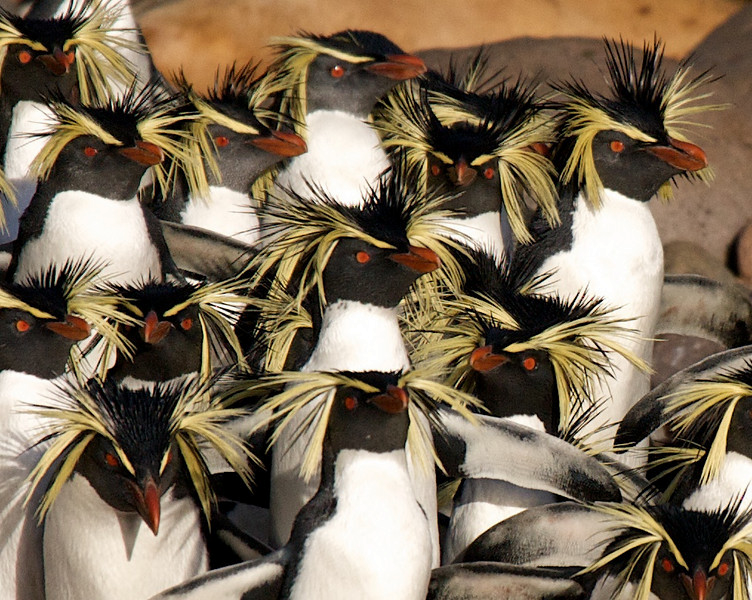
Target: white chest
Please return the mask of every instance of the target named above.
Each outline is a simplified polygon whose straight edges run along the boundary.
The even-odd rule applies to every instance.
[[[404,450],[380,454],[349,450],[340,452],[335,469],[335,494],[338,506],[330,519],[310,535],[305,544],[303,559],[291,595],[291,600],[351,600],[355,598],[366,600],[424,600],[431,571],[431,538],[428,523],[413,494],[406,467]]]
[[[42,596],[43,568],[41,558],[42,547],[41,530],[34,525],[36,502],[32,501],[28,507],[23,506],[29,489],[27,477],[47,447],[48,443],[36,444],[43,436],[45,419],[37,415],[30,414],[34,404],[50,404],[59,380],[44,380],[31,375],[4,370],[0,375],[0,486],[0,530],[2,537],[0,548],[0,600],[32,600]]]
[[[656,225],[647,204],[630,199],[614,191],[605,190],[602,207],[595,211],[581,196],[577,199],[573,222],[573,242],[570,250],[554,255],[545,261],[538,272],[553,272],[552,283],[544,289],[570,299],[583,291],[590,297],[604,299],[607,307],[613,309],[613,315],[624,320],[624,326],[635,330],[636,335],[619,338],[618,343],[650,363],[663,279],[663,251]],[[632,404],[649,390],[649,378],[624,359],[611,353],[614,376],[605,378],[595,386],[594,399],[611,398],[609,405],[591,424],[591,430],[605,423],[614,423],[621,419]],[[609,436],[605,430],[598,438],[602,439]]]
[[[21,101],[13,108],[11,124],[5,150],[5,177],[10,180],[17,180],[29,178],[29,168],[32,162],[49,138],[38,134],[49,132],[53,123],[50,110],[41,103],[29,101]]]
[[[84,477],[75,474],[64,486],[46,518],[44,533],[44,553],[46,600],[79,600],[85,598],[106,598],[110,600],[142,600],[189,578],[207,572],[208,560],[201,530],[199,510],[189,498],[175,500],[169,490],[162,498],[159,534],[155,536],[138,515],[119,514],[102,501]]]
[[[711,512],[726,507],[731,499],[740,501],[739,511],[748,510],[752,505],[752,460],[743,455],[733,452],[729,452],[724,460],[719,473],[717,477],[706,484],[699,487],[683,502],[683,508],[706,512]]]
[[[290,189],[305,197],[312,195],[306,181],[319,187],[339,203],[351,206],[360,205],[364,196],[377,182],[380,175],[390,164],[381,145],[380,138],[369,124],[361,119],[340,111],[319,110],[307,115],[306,122],[308,133],[307,152],[292,159],[279,174],[276,181],[277,187]]]
[[[247,194],[218,186],[209,186],[209,198],[196,198],[191,196],[181,213],[181,219],[184,224],[202,228],[233,238],[251,245],[255,244],[259,236],[259,221],[254,207],[251,200]]]
[[[472,217],[447,219],[443,224],[450,230],[449,235],[453,238],[470,247],[483,250],[496,257],[504,256],[504,243],[501,225],[500,212],[488,212]]]
[[[19,281],[29,274],[37,274],[52,265],[61,265],[68,259],[85,259],[92,258],[104,266],[101,277],[113,283],[133,283],[149,279],[162,279],[162,270],[158,252],[149,237],[142,209],[137,199],[115,201],[85,192],[77,191],[65,191],[56,195],[50,205],[41,236],[30,240],[21,251],[15,280]]]

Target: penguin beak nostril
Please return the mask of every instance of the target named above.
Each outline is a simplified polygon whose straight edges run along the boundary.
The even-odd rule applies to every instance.
[[[65,320],[58,322],[47,323],[46,327],[50,330],[64,337],[73,341],[81,341],[87,338],[91,332],[91,327],[86,321],[73,315],[66,315]]]
[[[696,171],[707,167],[708,163],[706,155],[700,147],[690,143],[681,141],[673,138],[669,138],[669,146],[651,146],[646,149],[661,160],[681,171]]]
[[[376,74],[395,80],[404,80],[411,79],[425,73],[427,69],[423,60],[415,56],[409,55],[387,55],[383,61],[377,62],[365,68],[370,72]]]
[[[135,142],[133,147],[119,149],[118,152],[122,155],[136,162],[145,166],[153,166],[161,163],[164,159],[164,152],[156,145],[152,143],[140,140]]]
[[[257,138],[251,141],[253,145],[267,152],[283,157],[292,157],[297,156],[306,152],[307,148],[306,142],[299,136],[291,132],[272,131],[269,136]]]
[[[504,355],[500,354],[494,354],[492,346],[488,345],[476,349],[471,353],[469,361],[471,366],[475,371],[484,372],[491,370],[496,367],[509,361],[509,359]]]

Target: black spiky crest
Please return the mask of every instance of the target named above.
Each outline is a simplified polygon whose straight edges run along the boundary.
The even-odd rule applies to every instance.
[[[731,551],[734,559],[734,598],[747,600],[746,580],[752,565],[751,527],[752,509],[742,509],[739,499],[730,499],[728,504],[711,512],[700,512],[669,504],[647,505],[601,503],[593,505],[593,509],[609,517],[614,538],[605,549],[601,558],[582,572],[598,572],[604,570],[617,575],[621,591],[631,578],[638,578],[638,588],[634,600],[647,600],[650,596],[650,589],[659,550],[663,545],[683,569],[690,570],[699,559],[706,562],[708,571],[717,567],[726,552]]]
[[[648,143],[665,142],[668,136],[684,141],[683,130],[692,123],[686,120],[686,116],[721,107],[695,103],[710,97],[709,93],[694,95],[697,89],[712,80],[707,70],[692,78],[689,63],[683,61],[672,75],[666,74],[662,66],[664,47],[662,42],[656,38],[652,43],[645,42],[639,63],[634,46],[622,40],[618,42],[604,39],[610,88],[608,95],[590,92],[580,80],[556,84],[554,88],[566,96],[566,100],[558,104],[561,114],[558,125],[559,137],[563,140],[573,139],[573,143],[562,144],[568,153],[559,179],[565,184],[573,180],[577,185],[585,188],[589,200],[596,208],[600,203],[600,193],[603,187],[594,164],[592,142],[598,132],[612,130],[621,132],[639,142]],[[662,197],[669,198],[670,181],[661,188]],[[710,178],[709,171],[703,170],[693,175],[702,179]]]
[[[190,133],[185,124],[199,117],[183,94],[168,94],[157,80],[143,87],[135,80],[124,94],[93,100],[87,103],[75,104],[57,94],[53,94],[48,103],[53,113],[54,124],[51,130],[44,133],[49,139],[31,165],[32,172],[43,179],[48,176],[62,149],[71,141],[80,136],[90,135],[98,138],[107,145],[129,147],[139,140],[153,143],[165,153],[167,160],[155,167],[155,174],[161,186],[165,188],[177,164],[188,174],[195,167],[188,152]],[[171,173],[165,173],[164,165],[169,162]]]
[[[71,476],[81,455],[95,436],[101,436],[111,442],[122,464],[132,475],[136,476],[136,465],[157,462],[163,471],[166,465],[171,444],[176,442],[208,522],[214,497],[209,478],[209,468],[202,455],[201,446],[208,444],[216,450],[242,478],[246,484],[250,484],[250,468],[247,461],[254,458],[243,441],[224,427],[227,421],[247,415],[242,409],[229,408],[223,399],[210,398],[209,393],[214,381],[199,383],[190,379],[155,384],[153,388],[133,389],[107,381],[92,380],[85,384],[65,384],[60,389],[59,402],[52,406],[36,406],[36,412],[53,422],[43,440],[52,442],[28,477],[31,482],[27,503],[36,489],[45,480],[46,492],[37,512],[41,523],[65,483]]]

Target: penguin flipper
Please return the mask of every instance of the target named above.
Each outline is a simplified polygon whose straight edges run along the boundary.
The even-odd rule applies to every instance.
[[[287,564],[289,563],[289,552],[283,548],[263,558],[211,571],[162,592],[150,600],[204,600],[209,597],[215,600],[278,600]]]
[[[475,424],[454,412],[440,407],[432,424],[435,449],[442,464],[450,477],[499,479],[521,487],[541,490],[588,502],[621,500],[620,490],[610,473],[599,461],[561,439],[523,426],[506,419],[477,414],[479,423]]]
[[[609,517],[586,506],[571,501],[554,504],[532,507],[497,524],[485,531],[456,558],[455,562],[497,561],[522,566],[556,568],[587,567],[598,559],[615,534],[610,525]]]
[[[238,274],[244,269],[255,252],[253,248],[239,241],[196,227],[165,221],[160,221],[161,226],[164,237],[173,259],[179,269],[185,272],[196,274],[214,281],[228,279]]]
[[[641,398],[626,414],[618,428],[614,442],[616,448],[630,447],[639,442],[664,425],[672,416],[667,406],[671,398],[682,386],[726,372],[744,367],[745,363],[752,360],[752,344],[732,349],[712,355],[674,374]]]
[[[738,347],[749,343],[752,338],[752,299],[748,290],[740,285],[726,284],[698,275],[679,275],[671,274],[664,277],[659,317],[656,329],[657,334],[676,334],[699,337],[721,344],[726,348]]]
[[[582,587],[562,573],[551,570],[517,566],[494,562],[479,562],[475,563],[456,564],[433,569],[426,600],[490,600],[498,598],[514,598],[518,600],[536,600],[551,599],[572,600],[585,598],[585,593]]]

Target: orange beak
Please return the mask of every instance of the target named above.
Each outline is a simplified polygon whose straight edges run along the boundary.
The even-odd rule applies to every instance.
[[[73,52],[64,53],[59,47],[55,47],[52,52],[52,53],[39,56],[39,59],[53,75],[60,76],[69,72],[70,68],[75,61],[75,53]]]
[[[703,150],[699,147],[693,144],[669,138],[669,146],[654,146],[646,149],[661,160],[681,171],[696,171],[708,166],[707,158]]]
[[[440,267],[441,261],[434,251],[427,248],[418,247],[410,245],[407,253],[395,253],[389,257],[396,262],[405,266],[420,274],[425,274],[433,271]]]
[[[395,80],[401,81],[411,79],[425,73],[427,69],[423,60],[415,56],[409,55],[386,55],[386,60],[369,65],[366,69],[370,72],[376,74]]]
[[[386,393],[378,395],[372,398],[370,402],[377,406],[381,410],[389,414],[398,414],[407,409],[409,402],[409,398],[407,392],[402,388],[392,385],[388,385]]]
[[[306,142],[299,136],[293,133],[276,131],[272,131],[269,136],[256,138],[251,143],[255,146],[269,153],[282,157],[292,157],[297,156],[306,152],[307,148]]]
[[[164,153],[161,148],[152,143],[138,140],[134,146],[129,148],[124,148],[117,150],[120,154],[144,166],[153,166],[161,163],[164,159]]]
[[[146,316],[144,325],[141,331],[141,336],[144,341],[149,344],[155,344],[162,340],[169,332],[172,326],[168,321],[159,321],[158,317],[155,311],[151,310]]]
[[[139,514],[152,531],[156,537],[158,533],[161,513],[160,504],[160,494],[154,479],[150,476],[146,481],[142,489],[136,488],[134,491],[136,508]]]
[[[506,363],[509,359],[503,355],[493,353],[493,348],[489,345],[475,349],[470,356],[470,365],[475,371],[482,372],[487,372],[500,365]]]
[[[45,326],[50,330],[72,341],[81,341],[89,337],[91,330],[90,325],[84,320],[73,315],[66,315],[65,321],[48,323]]]
[[[448,169],[449,176],[453,183],[458,187],[463,187],[472,183],[475,179],[477,175],[476,169],[470,167],[464,159],[460,158],[453,166]]]

